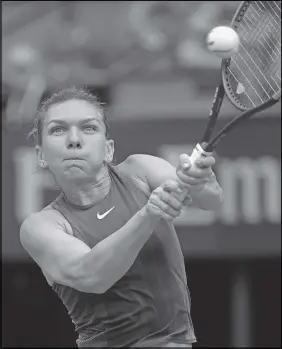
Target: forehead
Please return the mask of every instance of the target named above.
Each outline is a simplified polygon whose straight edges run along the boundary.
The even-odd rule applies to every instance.
[[[78,121],[87,117],[94,117],[102,120],[102,116],[98,107],[96,107],[89,102],[81,100],[70,100],[68,101],[61,102],[50,107],[46,115],[45,120],[45,124],[50,122],[53,120],[58,119],[66,121],[66,122],[75,120]]]

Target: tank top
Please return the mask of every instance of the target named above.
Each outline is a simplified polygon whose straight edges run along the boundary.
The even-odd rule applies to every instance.
[[[190,313],[190,294],[188,289],[183,256],[177,235],[172,223],[168,223],[161,219],[157,226],[140,251],[133,264],[123,277],[115,283],[112,287],[102,294],[87,293],[56,283],[52,286],[65,306],[78,334],[77,347],[114,347],[158,345],[164,341],[172,341],[176,343],[192,343],[196,341]],[[147,203],[150,192],[146,192],[140,188],[129,174],[124,173],[117,167],[109,166],[109,173],[111,181],[110,190],[103,200],[91,208],[83,209],[69,205],[62,194],[51,204],[52,208],[58,210],[71,225],[75,237],[81,240],[91,248],[118,230],[138,211]],[[102,220],[96,217],[112,209]]]

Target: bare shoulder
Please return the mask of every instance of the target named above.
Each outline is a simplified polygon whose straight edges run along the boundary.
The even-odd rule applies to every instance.
[[[57,225],[61,226],[66,233],[72,235],[74,235],[73,230],[69,222],[59,211],[54,209],[51,205],[51,204],[47,206],[40,212],[48,212],[48,213],[45,218],[48,218],[53,219],[54,223],[55,221]]]
[[[62,214],[58,211],[52,208],[50,204],[42,210],[42,211],[34,213],[27,217],[22,224],[20,230],[20,235],[24,234],[25,231],[30,231],[34,230],[35,226],[38,230],[38,227],[43,226],[47,224],[50,226],[59,227],[68,234],[73,235],[73,231],[71,226],[69,223]]]

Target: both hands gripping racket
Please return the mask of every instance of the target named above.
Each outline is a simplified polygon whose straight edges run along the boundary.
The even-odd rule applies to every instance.
[[[259,112],[266,110],[278,102],[281,96],[281,1],[243,1],[238,8],[234,16],[230,25],[238,34],[240,39],[240,45],[238,51],[231,58],[222,60],[221,69],[221,83],[216,89],[211,109],[207,126],[201,141],[195,147],[190,157],[191,165],[194,166],[195,162],[199,157],[211,155],[216,145],[228,134],[243,122]],[[214,129],[225,94],[235,107],[244,112],[225,125],[216,135],[212,137],[212,133]],[[189,189],[185,189],[181,195],[182,200],[187,194]]]

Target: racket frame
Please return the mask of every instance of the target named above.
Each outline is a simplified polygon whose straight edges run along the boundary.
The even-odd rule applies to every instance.
[[[243,122],[245,121],[255,114],[269,108],[278,102],[281,97],[281,88],[268,100],[262,104],[252,109],[247,109],[242,105],[232,96],[230,87],[228,89],[228,81],[226,72],[226,68],[230,65],[231,58],[227,59],[223,59],[221,65],[221,82],[216,89],[215,92],[211,109],[210,108],[209,119],[204,134],[200,142],[195,147],[190,157],[191,166],[193,167],[197,159],[201,157],[206,157],[211,155],[216,145],[229,133]],[[217,133],[211,138],[212,133],[214,129],[225,95],[227,96],[230,101],[236,108],[244,112],[229,122]],[[236,30],[236,22],[240,21],[252,1],[242,1],[235,13],[231,22],[230,26]],[[189,191],[187,188],[183,188],[179,182],[180,187],[182,187],[183,191],[179,196],[182,201]]]
[[[213,104],[209,116],[209,120],[203,137],[200,143],[194,149],[198,148],[197,154],[201,148],[205,157],[207,154],[211,154],[216,145],[231,131],[255,114],[269,108],[278,102],[281,97],[281,88],[276,92],[273,95],[270,99],[259,105],[251,109],[248,109],[239,102],[234,95],[234,93],[229,86],[229,81],[227,71],[231,61],[231,58],[227,59],[223,59],[221,65],[221,84],[217,87],[213,101]],[[224,126],[216,135],[211,138],[211,134],[214,129],[217,119],[219,115],[221,106],[225,95],[227,96],[229,100],[235,107],[244,112],[233,119]],[[230,25],[236,32],[237,27],[236,23],[240,22],[252,1],[242,1],[235,13]],[[218,91],[220,88],[220,94]]]

